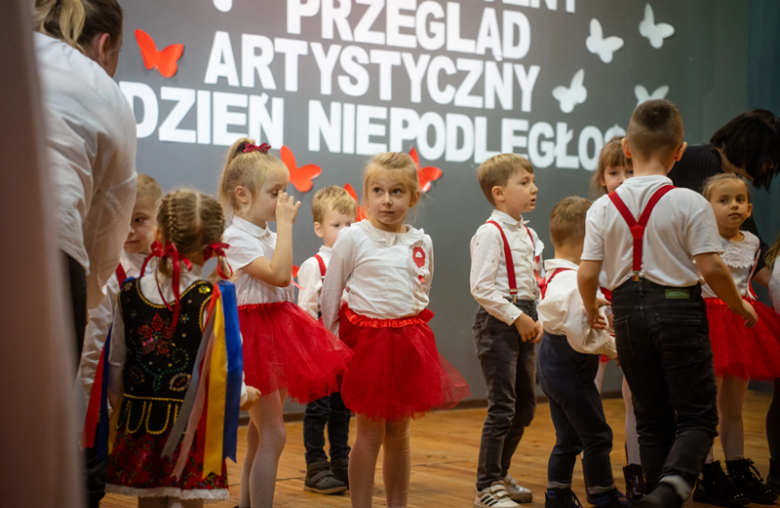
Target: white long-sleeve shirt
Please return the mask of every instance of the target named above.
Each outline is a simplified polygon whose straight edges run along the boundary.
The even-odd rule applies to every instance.
[[[116,276],[112,276],[106,284],[105,295],[100,305],[90,309],[89,316],[78,374],[88,404],[97,368],[104,345],[114,320],[114,316],[117,311],[118,305],[117,298],[122,280],[118,281]],[[128,277],[139,277],[146,254],[132,254],[122,251],[120,262]],[[146,273],[151,273],[156,267],[156,258],[152,258],[146,268]]]
[[[40,33],[34,33],[45,117],[47,154],[58,201],[58,240],[60,249],[77,261],[87,271],[87,287],[88,309],[99,305],[103,297],[103,289],[118,264],[129,229],[136,188],[135,158],[136,154],[136,130],[135,119],[128,102],[116,83],[98,64],[65,43]]]
[[[562,268],[569,269],[558,272],[547,286],[544,298],[537,306],[537,313],[544,329],[549,334],[566,336],[568,344],[577,352],[587,354],[602,354],[614,359],[618,356],[614,338],[605,330],[595,330],[590,327],[586,311],[579,292],[577,281],[577,275],[578,265],[566,260],[553,259],[545,261],[545,269],[549,277],[557,269]],[[599,290],[597,297],[604,298]]]
[[[760,247],[760,242],[758,237],[747,231],[742,231],[744,237],[742,241],[734,241],[721,237],[722,251],[721,258],[728,267],[739,293],[742,297],[746,297],[750,296],[750,278],[753,273],[753,268],[757,260],[756,255]],[[717,296],[707,284],[704,284],[702,288],[702,296],[706,298],[717,298]]]
[[[323,281],[323,277],[319,263],[316,257],[312,256],[302,263],[298,272],[298,282],[302,289],[299,289],[298,296],[298,305],[315,319],[318,319],[321,309],[320,304]],[[326,268],[329,264],[332,254],[332,249],[324,245],[319,248],[318,254],[321,258]]]
[[[768,285],[769,289],[770,297],[775,311],[780,313],[780,260],[776,260],[774,266],[770,280]]]
[[[406,233],[390,233],[377,229],[366,219],[341,230],[332,249],[332,255],[323,286],[321,304],[324,325],[335,334],[338,328],[338,314],[344,289],[348,292],[349,308],[358,314],[375,319],[395,319],[417,315],[428,306],[433,273],[433,246],[431,238],[422,231],[407,225]]]
[[[510,301],[510,290],[504,246],[500,231],[492,224],[486,223],[479,227],[470,244],[471,258],[470,286],[472,297],[490,314],[510,326],[523,312]],[[542,269],[535,261],[536,256],[541,256],[544,246],[533,229],[527,228],[522,218],[518,221],[505,213],[494,210],[489,219],[498,223],[501,227],[509,244],[512,254],[519,300],[538,300],[539,291],[534,272]],[[532,235],[533,243],[529,237],[529,231]]]

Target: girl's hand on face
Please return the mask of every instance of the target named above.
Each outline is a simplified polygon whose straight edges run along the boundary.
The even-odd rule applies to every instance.
[[[301,205],[300,201],[295,201],[294,197],[290,196],[284,191],[280,191],[277,196],[276,211],[276,220],[279,225],[283,224],[292,225],[295,221],[299,209]]]

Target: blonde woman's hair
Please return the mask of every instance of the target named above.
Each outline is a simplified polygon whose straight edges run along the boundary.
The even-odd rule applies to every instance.
[[[248,144],[254,144],[254,140],[247,138],[241,138],[232,145],[227,154],[226,161],[221,174],[218,186],[219,201],[227,212],[233,215],[237,215],[241,208],[235,196],[235,188],[242,186],[253,195],[261,188],[268,175],[278,172],[288,173],[286,166],[271,153],[257,150],[244,154],[244,150]]]
[[[153,178],[147,175],[138,173],[137,178],[137,189],[136,200],[144,198],[151,199],[156,211],[159,207],[163,198],[163,192],[158,182]]]
[[[222,208],[216,199],[212,197],[193,190],[181,189],[167,194],[163,199],[157,215],[157,226],[163,239],[163,243],[172,243],[183,256],[203,253],[208,246],[221,240],[225,225],[225,218]],[[171,271],[170,261],[163,259],[158,266],[159,271],[170,277]]]
[[[325,214],[329,211],[333,210],[344,215],[355,217],[357,213],[357,204],[355,201],[344,188],[335,185],[319,189],[313,197],[311,206],[313,221],[322,224]]]
[[[745,185],[748,203],[751,203],[750,186],[748,180],[741,176],[731,173],[720,173],[710,177],[705,182],[702,191],[703,195],[709,202],[716,188],[725,183],[731,181],[738,181]]]
[[[767,266],[771,269],[774,269],[775,262],[780,255],[780,233],[779,233],[774,243],[767,251],[764,258]]]
[[[590,192],[592,197],[596,198],[607,193],[607,188],[602,183],[607,168],[624,167],[632,167],[632,159],[625,157],[622,147],[622,136],[615,136],[608,141],[603,147],[599,156],[597,168],[592,177],[590,185]]]
[[[573,196],[564,198],[557,203],[551,212],[550,221],[550,231],[551,239],[554,245],[562,245],[583,240],[585,236],[585,224],[587,212],[592,204],[590,200],[577,196]]]
[[[366,200],[369,193],[369,184],[373,178],[384,173],[392,173],[413,196],[417,196],[421,193],[417,172],[417,167],[412,159],[408,154],[401,152],[386,152],[375,155],[368,163],[364,171],[363,186],[363,199]]]
[[[34,0],[33,19],[35,30],[43,34],[53,37],[62,41],[83,53],[85,47],[97,34],[108,33],[114,48],[119,41],[122,33],[123,23],[123,10],[116,0]]]
[[[493,187],[506,185],[510,177],[519,171],[523,170],[531,174],[534,172],[533,167],[528,159],[520,155],[512,153],[502,153],[494,156],[484,161],[477,170],[477,178],[484,195],[493,206],[496,204],[492,194]]]

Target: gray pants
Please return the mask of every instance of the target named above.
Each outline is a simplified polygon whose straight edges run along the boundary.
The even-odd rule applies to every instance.
[[[523,342],[516,328],[512,325],[508,325],[490,315],[480,306],[473,329],[476,347],[487,389],[488,412],[482,432],[477,477],[477,490],[483,490],[506,476],[510,467],[512,457],[523,435],[525,429],[532,421],[536,405],[535,387],[536,373],[536,355],[535,344]],[[535,301],[517,301],[516,306],[536,321]]]

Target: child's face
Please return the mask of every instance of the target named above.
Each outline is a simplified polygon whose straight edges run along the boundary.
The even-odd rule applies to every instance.
[[[355,221],[355,216],[343,214],[335,210],[331,209],[325,212],[322,222],[315,222],[314,227],[316,235],[324,240],[323,242],[326,247],[332,247],[336,240],[339,232],[342,228],[347,227]]]
[[[285,172],[277,171],[269,174],[264,181],[262,185],[257,188],[255,192],[251,194],[245,192],[243,201],[247,203],[246,211],[243,218],[261,227],[266,227],[267,222],[272,222],[276,220],[276,207],[278,194],[286,189],[288,174]]]
[[[729,180],[717,186],[712,192],[710,200],[719,228],[733,229],[738,228],[752,214],[752,205],[748,201],[748,190],[745,184],[737,180]]]
[[[497,207],[517,220],[519,220],[521,213],[530,212],[535,209],[536,197],[538,190],[535,184],[535,175],[524,170],[519,170],[509,178],[505,186],[499,186],[494,188],[494,198],[497,204]]]
[[[127,253],[134,254],[142,253],[147,254],[150,252],[150,248],[155,238],[155,210],[154,201],[146,197],[141,197],[136,200],[131,219],[130,231],[124,245],[124,249]]]
[[[606,188],[608,194],[614,191],[622,184],[624,180],[633,177],[633,168],[628,166],[619,166],[617,167],[609,167],[605,168],[601,181],[601,185]]]
[[[372,179],[368,186],[368,209],[371,224],[379,229],[390,232],[402,232],[404,228],[404,221],[409,208],[413,207],[419,198],[419,191],[413,194],[401,181],[390,174],[386,176],[379,176]]]

